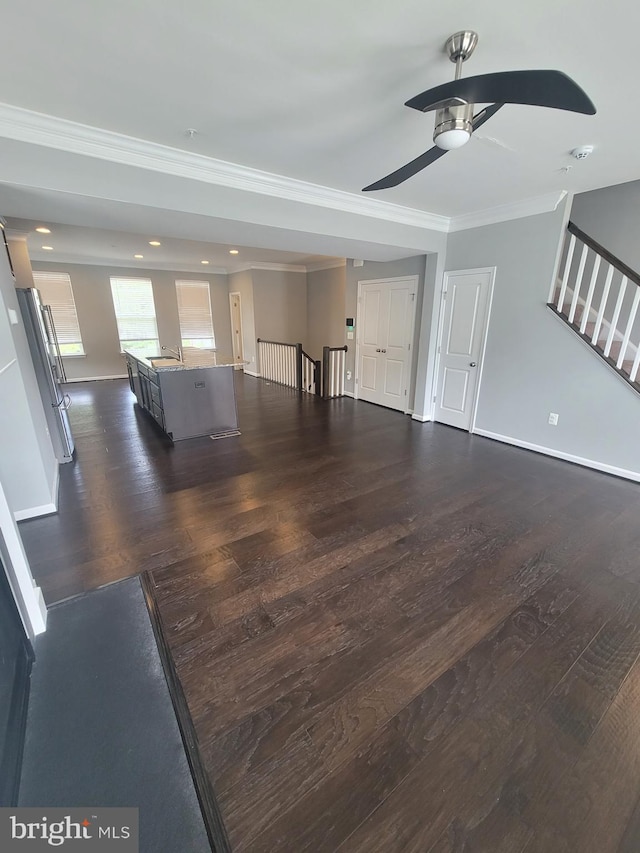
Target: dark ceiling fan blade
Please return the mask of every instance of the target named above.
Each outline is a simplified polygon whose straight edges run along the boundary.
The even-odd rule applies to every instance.
[[[584,91],[570,78],[562,72],[550,70],[521,71],[499,72],[454,80],[423,92],[406,102],[406,106],[425,112],[446,106],[459,104],[461,100],[467,103],[509,103],[535,105],[593,115],[597,110]]]
[[[376,182],[364,188],[362,192],[366,192],[390,188],[398,185],[419,172],[448,152],[435,146],[402,167]]]
[[[372,191],[394,187],[398,185],[419,172],[448,152],[435,146],[404,166],[380,180],[364,188],[363,192]],[[500,109],[504,104],[499,103],[488,106],[475,115],[472,121],[474,131],[480,127]]]
[[[504,106],[504,103],[496,103],[485,108],[475,115],[472,120],[473,130],[475,131],[480,127],[500,109]]]

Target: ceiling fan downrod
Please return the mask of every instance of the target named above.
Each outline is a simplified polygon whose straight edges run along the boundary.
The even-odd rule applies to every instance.
[[[434,127],[433,141],[435,145],[443,150],[451,150],[461,147],[468,142],[473,131],[473,104],[461,103],[457,105],[450,104],[441,108],[436,111]],[[460,79],[463,63],[471,56],[478,42],[478,34],[473,31],[461,31],[451,35],[444,46],[451,61],[456,64],[455,80]]]

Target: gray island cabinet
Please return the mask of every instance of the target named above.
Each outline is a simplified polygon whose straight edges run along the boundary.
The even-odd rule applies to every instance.
[[[237,432],[238,426],[233,371],[237,362],[212,350],[185,348],[178,357],[163,355],[154,356],[125,351],[125,355],[130,386],[140,406],[151,415],[172,441],[176,441],[201,436]]]

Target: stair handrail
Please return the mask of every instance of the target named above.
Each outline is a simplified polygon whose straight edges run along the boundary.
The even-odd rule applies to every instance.
[[[570,220],[567,227],[569,232],[599,255],[629,280],[640,287],[640,274],[635,271],[598,242],[583,231]]]
[[[625,263],[570,221],[567,225],[567,233],[571,237],[562,249],[565,255],[563,275],[553,280],[548,306],[555,315],[567,325],[621,378],[636,391],[640,391],[640,341],[638,335],[637,319],[640,315],[640,275]],[[589,250],[594,253],[593,267],[590,272],[588,289],[584,300],[580,295]],[[606,266],[606,275],[600,278],[601,288],[598,292],[596,309],[594,302],[598,278],[601,274],[601,260]],[[637,285],[632,299],[625,302],[628,282]],[[583,246],[574,276],[574,251],[577,245]],[[620,279],[614,283],[614,273],[619,273]],[[607,315],[607,307],[613,310]],[[610,302],[611,294],[616,298]]]

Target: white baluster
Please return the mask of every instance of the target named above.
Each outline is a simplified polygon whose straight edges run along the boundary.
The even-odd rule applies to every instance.
[[[616,366],[620,369],[624,361],[624,357],[629,344],[631,334],[637,313],[640,300],[640,286],[636,286],[629,316]]]
[[[603,292],[598,311],[592,338],[592,342],[595,346],[597,343],[602,325],[605,310],[611,286],[612,279],[614,271],[614,267],[609,264]]]
[[[573,323],[578,302],[579,294],[589,249],[587,245],[584,245],[581,255],[575,283],[574,282],[573,295],[568,318],[570,323]]]
[[[576,241],[576,237],[572,233],[569,245],[559,296],[558,295],[557,308],[561,312],[564,301],[569,278],[571,267]]]
[[[617,325],[620,314],[628,280],[626,276],[623,276],[621,282],[615,306],[614,313],[611,323],[604,351],[605,356],[609,355],[614,338],[617,331]]]
[[[630,374],[630,380],[635,383],[640,365],[640,342],[636,346],[636,356],[635,356]]]
[[[593,269],[588,290],[581,322],[580,327],[580,333],[585,334],[590,312],[601,261],[601,256],[596,254],[595,256]]]

